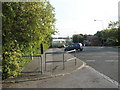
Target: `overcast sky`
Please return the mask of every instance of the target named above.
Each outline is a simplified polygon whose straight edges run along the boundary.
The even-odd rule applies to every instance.
[[[74,34],[78,34],[76,33],[83,34],[94,34],[99,30],[101,30],[107,28],[109,22],[112,21],[117,21],[118,19],[118,4],[119,0],[49,0],[52,5],[55,9],[56,17],[57,21],[56,22],[56,27],[60,33],[55,35],[56,37],[59,36],[72,36]],[[98,20],[102,20],[103,21],[100,21]],[[93,21],[96,20],[97,20],[97,21]]]

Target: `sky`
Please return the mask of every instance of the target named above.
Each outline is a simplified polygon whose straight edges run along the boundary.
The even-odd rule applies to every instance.
[[[89,34],[93,35],[98,31],[105,29],[108,27],[108,23],[111,21],[118,21],[118,4],[119,0],[49,0],[52,5],[55,9],[55,13],[56,23],[55,25],[57,29],[60,32],[55,35],[52,36],[55,37],[65,37],[69,36],[70,37],[74,34]],[[97,21],[94,21],[95,20]]]

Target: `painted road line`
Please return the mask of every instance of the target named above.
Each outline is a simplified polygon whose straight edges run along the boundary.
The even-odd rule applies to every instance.
[[[86,62],[95,62],[97,60],[86,60]]]
[[[85,66],[87,67],[98,73],[100,75],[104,77],[104,78],[112,83],[118,87],[120,87],[120,84],[116,81],[105,75],[99,72],[93,68],[87,65]]]
[[[75,70],[76,71],[81,69],[85,67],[86,65],[86,63],[85,62],[81,62],[83,63],[80,67]]]
[[[77,50],[69,50],[71,51],[67,51],[67,53],[74,52]]]
[[[76,57],[68,59],[65,61],[70,61],[74,59],[76,59]]]
[[[118,62],[118,60],[105,60],[105,62]]]

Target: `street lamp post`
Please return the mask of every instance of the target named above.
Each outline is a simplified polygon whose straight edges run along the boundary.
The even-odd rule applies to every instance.
[[[100,21],[102,25],[102,31],[104,29],[103,20],[93,20],[96,21]]]
[[[102,30],[104,30],[104,27],[103,20],[93,20],[96,21],[100,21],[102,25]],[[104,46],[104,38],[102,38],[102,46]]]

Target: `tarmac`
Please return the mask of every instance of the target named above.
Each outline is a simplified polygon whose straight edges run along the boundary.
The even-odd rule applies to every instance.
[[[10,78],[4,81],[3,82],[3,88],[62,88],[60,87],[65,88],[118,88],[118,86],[119,86],[117,82],[113,80],[108,77],[97,71],[93,68],[87,65],[86,63],[79,59],[74,56],[76,55],[74,51],[72,52],[64,52],[63,49],[56,48],[52,48],[45,51],[45,52],[42,56],[42,62],[41,59],[37,57],[33,57],[33,59],[23,70],[21,75],[15,78]],[[46,61],[46,65],[45,63]]]
[[[21,75],[17,77],[11,77],[8,79],[3,81],[3,87],[7,87],[11,84],[14,83],[25,82],[30,81],[41,80],[49,78],[51,78],[59,76],[63,76],[67,74],[69,74],[75,71],[84,67],[85,65],[85,63],[79,59],[75,57],[76,56],[70,54],[69,52],[65,52],[62,50],[58,48],[52,48],[45,51],[45,52],[42,56],[42,67],[41,66],[41,62],[40,58],[36,57],[33,57],[33,61],[32,59],[31,62],[25,67],[21,73]],[[49,53],[47,54],[46,55],[46,69],[45,66],[45,53]],[[75,53],[74,51],[70,53]],[[63,63],[63,59],[64,57],[64,62]],[[64,56],[63,55],[64,52]],[[42,70],[40,69],[42,68]]]

